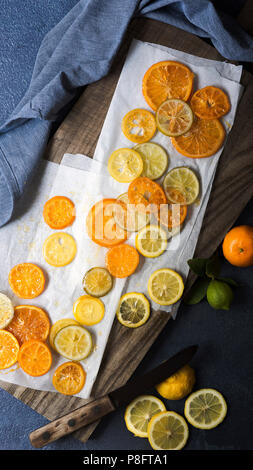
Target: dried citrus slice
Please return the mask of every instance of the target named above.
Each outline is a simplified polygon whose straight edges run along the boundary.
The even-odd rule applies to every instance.
[[[179,99],[187,101],[190,96],[192,90],[194,74],[191,71],[186,65],[175,61],[163,61],[154,64],[148,69],[143,78],[142,89],[144,97],[149,106],[155,111],[161,103],[170,98]]]
[[[208,120],[200,119],[196,117],[190,130],[184,135],[177,137],[172,137],[171,141],[176,150],[183,155],[190,158],[202,158],[209,157],[217,152],[221,147],[224,141],[225,135],[225,131],[223,126],[219,120],[217,119]]]
[[[66,318],[56,321],[52,326],[50,332],[49,339],[50,345],[54,350],[55,348],[54,343],[55,337],[59,330],[66,326],[73,325],[78,325],[78,322],[75,320],[71,318]]]
[[[138,232],[136,239],[136,248],[143,256],[151,258],[157,257],[161,255],[166,249],[167,245],[167,234],[162,228],[157,225],[148,225]]]
[[[154,396],[148,395],[141,395],[133,400],[127,407],[124,416],[127,429],[131,432],[136,436],[146,438],[144,437],[148,437],[147,429],[148,427],[148,423],[153,416],[162,411],[166,411],[165,406],[161,400]]]
[[[63,196],[54,196],[45,203],[43,211],[43,216],[45,221],[51,228],[56,229],[61,229],[65,228],[73,223],[75,219],[75,206],[73,202],[67,197]]]
[[[88,270],[85,275],[83,279],[83,288],[87,293],[89,295],[96,297],[101,297],[107,294],[112,288],[113,284],[113,280],[111,275],[107,269],[100,267],[95,267]]]
[[[115,199],[104,199],[99,201],[94,205],[93,205],[88,214],[86,221],[86,225],[88,236],[96,243],[101,246],[108,247],[114,246],[121,243],[126,240],[128,235],[127,232],[117,225],[114,218],[115,209],[115,205],[118,204],[126,211],[126,206],[119,201]]]
[[[154,302],[160,305],[171,305],[177,302],[181,297],[183,293],[184,287],[183,278],[175,271],[167,268],[163,268],[157,270],[153,272],[148,281],[148,291],[151,298]]]
[[[8,278],[10,286],[15,294],[19,297],[25,299],[30,299],[34,298],[38,296],[43,292],[45,285],[45,277],[41,268],[36,265],[32,263],[22,263],[15,266],[10,270]]]
[[[175,412],[169,411],[162,411],[151,418],[148,424],[148,439],[150,444],[153,449],[158,450],[178,450],[182,449],[185,445],[188,439],[189,433],[188,426],[185,420],[182,416]]]
[[[121,324],[130,328],[136,328],[144,324],[148,319],[150,315],[150,305],[148,300],[143,294],[134,292],[132,293],[128,293],[122,296],[119,303],[116,314],[117,318]]]
[[[38,307],[27,305],[21,305],[14,308],[14,316],[10,324],[8,325],[7,330],[11,332],[17,339],[20,345],[27,341],[31,339],[37,339],[41,341],[46,341],[49,334],[50,326],[50,321],[48,316],[45,311]]]
[[[76,320],[81,324],[87,326],[92,326],[98,323],[102,320],[104,316],[105,308],[103,302],[99,299],[95,297],[88,295],[83,295],[78,298],[75,302],[73,306],[73,313]]]
[[[8,368],[17,362],[19,349],[19,345],[17,340],[12,333],[9,332],[4,330],[0,330],[0,369],[4,369]]]
[[[60,354],[68,359],[75,361],[80,361],[86,358],[90,353],[92,349],[92,338],[90,333],[83,326],[77,325],[69,325],[59,330],[55,337],[54,344],[56,351]]]
[[[152,138],[156,131],[156,123],[154,115],[151,112],[144,109],[134,109],[127,113],[124,117],[122,121],[122,131],[127,139],[133,142],[137,143],[141,143],[149,141]]]
[[[139,255],[136,249],[128,244],[122,244],[117,246],[110,248],[106,254],[106,260],[105,258],[107,268],[111,274],[113,276],[117,278],[124,278],[134,273],[138,266],[139,262]]]
[[[220,424],[224,419],[227,413],[227,405],[225,400],[221,393],[214,389],[201,389],[197,391],[192,393],[187,399],[185,403],[185,408],[184,412],[187,419],[191,425],[197,428],[204,429],[210,429],[214,428]]]
[[[157,144],[152,142],[137,144],[134,148],[141,155],[143,162],[143,167],[142,176],[147,177],[152,180],[155,180],[161,177],[165,171],[168,165],[168,156],[165,150],[161,146]]]
[[[121,148],[114,151],[110,156],[108,163],[108,170],[111,176],[119,182],[124,183],[129,183],[141,174],[143,169],[143,162],[141,157],[138,152],[132,149],[128,148]]]
[[[43,245],[43,255],[47,263],[53,266],[57,267],[61,267],[66,265],[70,263],[74,258],[76,254],[77,250],[76,243],[74,239],[70,234],[63,232],[58,232],[50,235],[45,241]]]
[[[160,185],[146,177],[139,177],[134,180],[129,186],[128,191],[128,197],[131,204],[135,204],[137,206],[137,210],[143,211],[143,208],[151,212],[156,212],[161,204],[166,204],[166,197],[164,192]]]
[[[52,381],[53,385],[58,392],[65,395],[75,395],[81,391],[85,383],[86,378],[86,374],[81,364],[74,362],[66,362],[62,364],[55,370]]]
[[[167,197],[170,202],[174,204],[182,203],[188,205],[189,205],[195,202],[199,194],[199,181],[194,171],[187,167],[178,167],[172,169],[165,177],[163,183],[164,190]]]
[[[214,86],[208,86],[196,91],[193,95],[191,99],[191,105],[194,112],[199,118],[204,119],[212,119],[219,118],[223,116],[229,112],[230,108],[230,104],[229,99],[226,93],[221,89]]]
[[[184,134],[189,131],[192,125],[193,121],[193,113],[189,105],[185,101],[177,99],[171,98],[162,103],[158,108],[156,114],[156,120],[158,129],[164,134],[168,136],[178,136]]]
[[[165,227],[170,229],[173,228],[173,229],[180,226],[184,221],[186,217],[187,213],[187,206],[182,204],[175,204],[167,205],[168,204],[160,206],[160,209],[158,213],[158,219],[161,224]]]
[[[11,321],[14,315],[14,308],[11,301],[5,294],[1,293],[0,294],[0,329],[2,329],[6,327]]]
[[[32,376],[36,377],[41,376],[45,374],[50,370],[52,363],[52,355],[48,346],[43,342],[35,339],[31,339],[30,341],[24,342],[20,348],[18,355],[18,360],[19,364],[23,371]]]
[[[128,193],[124,193],[116,198],[127,206],[124,209],[120,206],[116,206],[114,214],[114,219],[118,226],[129,232],[135,232],[139,230],[144,226],[148,224],[150,219],[150,215],[146,212],[141,212],[137,210],[135,205],[129,203]]]

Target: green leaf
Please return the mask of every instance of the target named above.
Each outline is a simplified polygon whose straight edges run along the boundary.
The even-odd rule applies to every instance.
[[[194,259],[189,259],[187,262],[191,270],[196,274],[201,277],[203,277],[205,276],[207,259],[197,258],[192,258]]]
[[[238,287],[239,285],[238,283],[231,278],[223,277],[217,277],[216,279],[226,283],[233,287]]]
[[[189,305],[194,305],[198,303],[202,300],[203,300],[206,295],[207,289],[210,282],[210,280],[208,279],[197,279],[197,280],[192,287],[189,292],[184,299],[184,302]]]
[[[220,260],[217,252],[207,261],[206,266],[206,275],[211,278],[213,279],[217,278],[218,275],[219,277],[220,269]]]

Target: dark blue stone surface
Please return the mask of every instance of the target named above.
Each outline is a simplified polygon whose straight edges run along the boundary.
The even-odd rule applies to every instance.
[[[224,422],[214,430],[202,431],[190,427],[190,437],[186,448],[202,450],[233,449],[252,449],[253,405],[252,385],[253,381],[252,341],[253,321],[252,301],[253,297],[253,268],[242,269],[236,268],[223,261],[222,275],[235,278],[241,285],[235,292],[235,300],[230,311],[214,311],[205,301],[195,306],[189,307],[181,305],[176,321],[170,321],[135,373],[142,374],[183,347],[195,343],[200,344],[200,350],[192,362],[196,370],[197,378],[196,388],[213,387],[221,391],[227,399],[228,407],[228,415]],[[77,2],[77,0],[21,0],[2,0],[0,12],[0,125],[8,117],[28,87],[38,48],[43,37]],[[47,422],[44,418],[4,391],[0,389],[0,449],[32,449],[27,436],[31,431]],[[68,450],[81,449],[100,450],[127,449],[150,449],[147,440],[133,437],[125,427],[123,418],[124,410],[121,409],[103,420],[87,444],[83,444],[70,436],[46,447],[46,449],[63,449]],[[251,202],[240,216],[237,224],[253,224],[253,203]],[[168,409],[183,413],[184,400],[174,402],[165,402]]]

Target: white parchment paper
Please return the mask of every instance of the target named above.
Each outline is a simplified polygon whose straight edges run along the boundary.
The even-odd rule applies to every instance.
[[[90,207],[102,197],[115,197],[127,190],[128,185],[118,183],[110,177],[107,168],[107,161],[112,151],[118,148],[132,146],[121,132],[121,120],[129,110],[139,107],[149,109],[141,93],[142,78],[149,65],[162,60],[180,60],[188,65],[196,75],[195,89],[209,85],[215,85],[222,88],[228,93],[231,103],[231,111],[223,121],[228,133],[233,124],[241,88],[239,84],[242,68],[223,62],[211,61],[186,54],[160,46],[134,41],[130,49],[102,129],[93,160],[81,155],[65,155],[60,166],[49,162],[41,163],[40,171],[33,183],[33,187],[20,202],[15,219],[0,230],[0,291],[10,296],[15,306],[22,303],[38,305],[49,313],[52,323],[61,318],[73,318],[72,309],[73,302],[83,293],[81,282],[85,271],[95,265],[104,266],[105,249],[94,244],[87,236],[85,225],[86,216]],[[183,157],[175,151],[167,137],[158,132],[152,140],[162,145],[169,153],[169,169],[185,164],[197,172],[201,182],[201,193],[199,203],[190,207],[186,223],[181,232],[168,243],[168,249],[161,257],[154,259],[143,259],[136,273],[127,280],[117,279],[111,292],[103,298],[106,310],[104,320],[90,329],[94,343],[93,353],[83,362],[87,375],[86,385],[78,396],[85,398],[89,397],[100,366],[106,344],[115,315],[115,311],[120,297],[124,291],[139,291],[147,294],[147,280],[152,271],[161,267],[169,267],[180,272],[185,279],[188,271],[187,260],[193,255],[210,193],[220,152],[208,159],[194,160]],[[45,238],[53,232],[44,222],[42,218],[43,207],[46,200],[55,195],[65,195],[71,198],[76,205],[77,215],[75,223],[64,231],[73,235],[78,245],[77,256],[71,264],[63,268],[53,268],[46,263],[42,256],[42,246]],[[46,290],[38,298],[24,302],[13,294],[8,284],[8,272],[15,264],[27,261],[34,262],[41,266],[47,274],[48,281]],[[0,371],[0,379],[13,383],[41,390],[55,391],[52,385],[52,376],[56,367],[65,360],[54,353],[53,367],[49,373],[39,378],[33,378],[25,374],[21,369]],[[178,303],[172,308],[164,309],[175,318]],[[129,238],[128,244],[134,244],[134,235]],[[154,303],[152,308],[158,308]]]

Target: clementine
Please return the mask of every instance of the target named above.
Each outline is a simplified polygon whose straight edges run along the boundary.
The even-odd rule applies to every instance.
[[[247,267],[253,265],[253,227],[245,225],[235,227],[228,232],[225,237],[222,245],[224,257],[233,265],[241,267]]]

